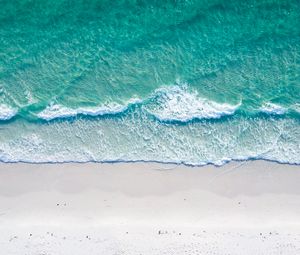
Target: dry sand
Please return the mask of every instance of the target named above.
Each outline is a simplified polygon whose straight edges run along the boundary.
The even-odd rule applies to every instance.
[[[262,161],[249,161],[247,162],[233,162],[221,167],[208,166],[202,167],[192,167],[151,163],[85,164],[0,164],[0,254],[36,255],[57,254],[70,255],[85,254],[90,255],[99,254],[104,255],[131,254],[135,255],[160,254],[250,254],[300,254],[300,166],[285,165]]]

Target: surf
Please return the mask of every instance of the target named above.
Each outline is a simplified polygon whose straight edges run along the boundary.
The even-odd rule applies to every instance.
[[[0,120],[5,121],[5,120],[9,120],[14,117],[17,113],[17,110],[16,109],[4,104],[0,104]]]

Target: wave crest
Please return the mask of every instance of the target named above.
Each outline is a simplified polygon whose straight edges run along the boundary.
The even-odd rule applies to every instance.
[[[240,105],[232,105],[224,103],[219,103],[203,98],[199,97],[196,91],[192,92],[188,91],[185,87],[173,86],[175,87],[162,88],[156,91],[155,96],[152,98],[151,103],[145,106],[145,110],[159,119],[163,121],[178,121],[185,122],[189,121],[193,119],[204,119],[219,118],[226,115],[232,115]]]
[[[264,104],[263,105],[260,109],[260,111],[265,113],[270,114],[281,115],[286,113],[287,111],[286,109],[279,105],[272,103],[269,102]]]
[[[0,120],[8,120],[15,116],[17,114],[17,110],[8,106],[4,104],[0,104]]]
[[[110,114],[114,114],[122,112],[128,108],[128,105],[122,106],[124,105],[113,103],[115,104],[109,104],[98,107],[89,107],[83,108],[83,107],[75,109],[56,104],[52,104],[47,107],[46,109],[36,115],[40,118],[47,120],[47,121],[59,118],[64,118],[73,117],[77,115],[102,116],[100,115]]]
[[[124,112],[132,105],[138,105],[141,110],[145,113],[153,116],[161,121],[170,121],[187,122],[196,119],[216,119],[235,114],[237,110],[241,107],[241,103],[236,104],[220,103],[201,97],[196,90],[190,90],[186,84],[170,86],[162,87],[156,90],[147,98],[142,100],[137,98],[133,98],[123,104],[110,102],[96,107],[86,107],[72,108],[57,104],[52,103],[43,110],[37,114],[37,117],[48,121],[52,119],[73,117],[78,115],[99,116],[110,114],[116,114]],[[280,115],[288,113],[290,110],[278,105],[270,102],[266,102],[258,109],[253,111],[253,114],[261,112],[271,115]],[[3,118],[10,116],[8,111],[4,112]],[[291,109],[300,112],[300,107],[295,107]]]
[[[197,92],[191,92],[187,90],[187,87],[173,86],[171,87],[165,87],[158,89],[148,98],[144,100],[132,99],[123,105],[115,103],[112,103],[97,107],[88,107],[75,109],[52,103],[41,112],[37,114],[38,117],[46,120],[50,120],[58,118],[63,118],[72,117],[79,115],[99,116],[107,114],[116,114],[127,110],[130,105],[135,104],[141,104],[144,111],[163,121],[177,121],[186,122],[193,119],[202,119],[219,118],[226,115],[232,115],[239,106],[239,105],[222,104],[203,98],[199,97]]]

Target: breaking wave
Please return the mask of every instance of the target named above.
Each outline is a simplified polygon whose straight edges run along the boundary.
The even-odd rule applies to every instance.
[[[185,87],[173,86],[175,87],[164,88],[158,89],[154,95],[151,99],[151,103],[145,105],[144,109],[151,114],[163,121],[171,121],[173,120],[178,121],[185,122],[189,121],[193,119],[212,119],[219,118],[223,116],[230,115],[234,114],[236,110],[240,105],[232,105],[224,103],[219,103],[209,100],[205,98],[201,98],[196,91],[190,92]]]
[[[138,102],[138,100],[131,100],[127,105],[123,105],[115,103],[108,104],[98,107],[90,107],[73,109],[71,108],[56,104],[50,104],[46,109],[41,112],[37,114],[38,117],[47,121],[59,118],[64,118],[73,117],[77,115],[81,115],[98,116],[109,114],[116,114],[122,112],[126,110],[130,104],[133,104]]]
[[[17,110],[8,106],[4,104],[0,104],[0,120],[8,120],[15,116],[17,114]]]
[[[109,102],[99,106],[91,107],[83,107],[73,108],[52,102],[44,109],[36,114],[37,118],[49,121],[54,119],[74,117],[78,115],[92,116],[93,117],[98,116],[119,114],[125,112],[132,106],[138,106],[144,112],[154,117],[160,121],[165,121],[188,122],[195,119],[215,119],[236,114],[238,110],[243,110],[242,102],[234,104],[224,103],[217,102],[200,96],[196,90],[190,90],[186,84],[179,86],[167,86],[157,89],[145,99],[133,98],[124,103]],[[291,106],[290,109],[270,102],[265,102],[258,109],[251,112],[247,112],[247,114],[254,115],[258,113],[264,113],[270,115],[283,115],[291,111],[298,113],[300,113],[300,108],[298,104]],[[15,116],[18,112],[16,109],[0,103],[0,120],[8,120]]]
[[[194,119],[216,119],[234,114],[243,107],[241,102],[235,104],[223,103],[217,102],[200,96],[197,91],[189,89],[187,85],[177,86],[168,86],[162,87],[156,90],[145,99],[133,98],[124,103],[109,102],[99,106],[93,107],[83,107],[73,108],[52,102],[43,110],[36,114],[37,117],[44,120],[49,121],[54,119],[74,117],[78,115],[93,116],[113,115],[125,112],[132,106],[139,106],[142,111],[152,116],[161,121],[167,121],[188,122]],[[300,108],[297,104],[290,107],[290,110],[281,106],[270,102],[265,102],[257,110],[252,112],[252,114],[259,113],[264,113],[270,115],[282,115],[287,113],[290,111],[300,112]],[[2,104],[0,107],[0,120],[8,120],[17,114],[17,110]],[[251,115],[251,112],[247,113]]]
[[[279,105],[272,103],[265,103],[260,109],[260,111],[268,114],[279,115],[285,114],[287,111],[288,110],[283,107]]]
[[[241,104],[234,105],[218,103],[204,98],[199,97],[198,93],[194,91],[188,91],[187,87],[174,86],[170,87],[165,87],[158,89],[145,100],[136,99],[136,98],[130,100],[125,104],[123,105],[115,103],[110,103],[97,107],[87,107],[74,109],[53,103],[46,107],[44,110],[37,114],[38,117],[45,120],[50,120],[58,118],[63,118],[72,117],[79,115],[99,116],[109,114],[117,114],[125,111],[132,105],[141,105],[143,110],[162,121],[171,121],[169,120],[185,122],[195,119],[206,119],[219,118],[226,115],[232,115]]]

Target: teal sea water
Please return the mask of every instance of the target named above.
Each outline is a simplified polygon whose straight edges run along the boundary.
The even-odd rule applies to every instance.
[[[212,163],[219,165],[231,160],[262,159],[300,165],[300,0],[228,0],[145,1],[73,0],[0,0],[0,162],[39,162],[96,161],[103,162],[126,161],[152,161],[182,163],[196,165]]]

